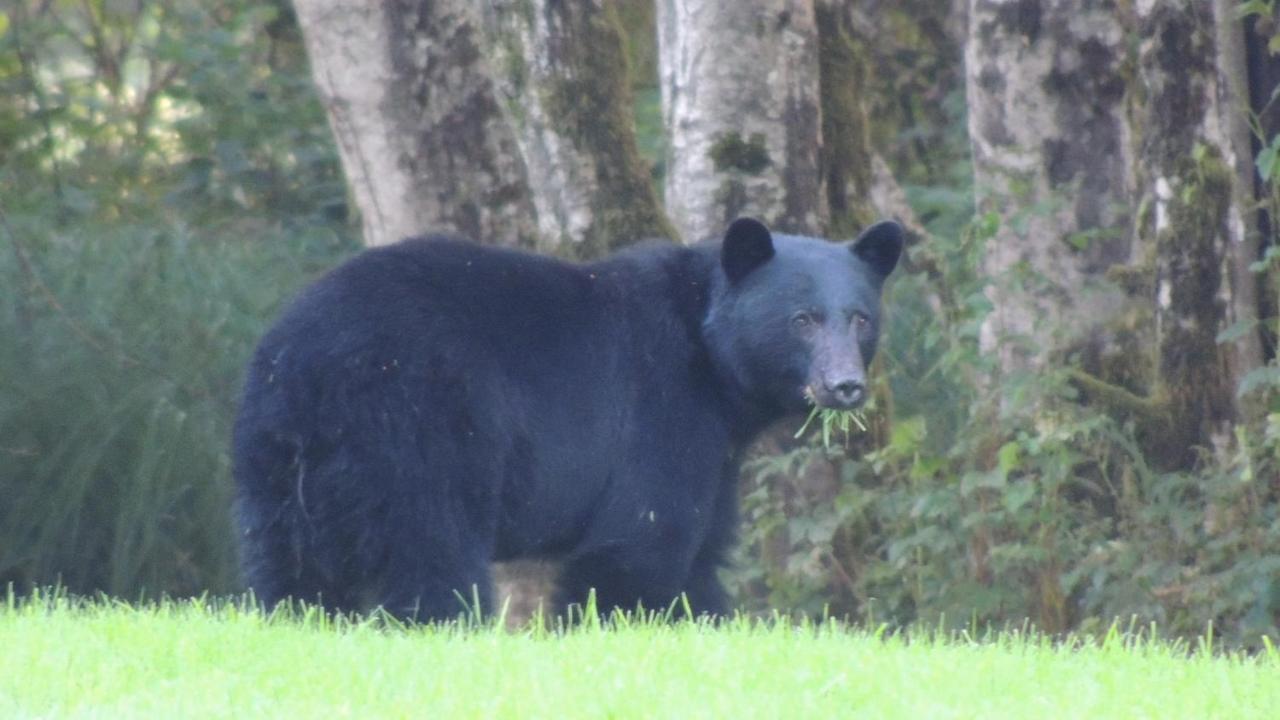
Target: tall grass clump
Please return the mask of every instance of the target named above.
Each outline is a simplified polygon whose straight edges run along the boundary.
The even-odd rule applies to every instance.
[[[17,290],[0,297],[0,434],[0,582],[58,583],[77,591],[100,590],[129,597],[144,591],[186,594],[235,588],[227,446],[241,372],[257,336],[281,299],[310,275],[309,265],[326,266],[346,247],[330,232],[268,233],[253,242],[202,237],[179,225],[145,224],[95,229],[76,227],[42,236],[38,245],[9,235],[10,252],[0,256],[0,285]],[[8,225],[17,234],[40,232],[31,222]]]
[[[265,322],[294,289],[353,249],[337,157],[307,72],[301,41],[286,5],[243,0],[139,4],[133,11],[103,11],[97,3],[20,3],[0,11],[0,214],[0,585],[20,590],[53,583],[78,592],[102,591],[129,598],[156,593],[188,594],[236,589],[227,444],[242,369]],[[95,53],[83,38],[103,42]]]

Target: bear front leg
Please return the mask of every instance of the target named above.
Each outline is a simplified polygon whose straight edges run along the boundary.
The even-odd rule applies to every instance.
[[[566,566],[560,580],[559,604],[562,608],[577,607],[571,614],[576,616],[586,605],[590,594],[594,591],[597,610],[603,618],[616,609],[634,613],[639,607],[648,612],[671,612],[673,618],[689,618],[685,603],[694,617],[706,616],[723,617],[729,612],[729,597],[717,575],[720,564],[718,559],[699,560],[687,574],[683,585],[674,581],[680,571],[664,566],[639,567],[634,561],[628,562],[610,553],[581,558]]]
[[[693,561],[684,588],[684,592],[694,617],[702,616],[723,617],[729,613],[730,607],[729,597],[717,573],[724,565],[730,549],[735,540],[738,520],[737,497],[738,488],[736,462],[728,462],[722,470],[722,477],[715,504],[711,511],[711,520],[701,547]]]
[[[687,571],[672,559],[679,553],[658,554],[656,547],[648,550],[632,547],[625,550],[615,549],[584,554],[567,562],[560,577],[557,604],[572,618],[579,618],[587,605],[589,597],[594,592],[596,610],[601,617],[606,617],[616,609],[631,613],[641,608],[646,612],[664,613],[671,609],[677,610],[681,582]]]
[[[723,617],[729,613],[729,597],[718,577],[720,563],[717,558],[710,560],[699,557],[691,570],[683,592],[694,618],[702,616]],[[677,608],[684,614],[684,602]]]

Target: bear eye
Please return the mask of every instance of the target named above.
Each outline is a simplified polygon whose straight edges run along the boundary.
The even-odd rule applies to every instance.
[[[794,326],[798,328],[806,328],[816,323],[816,317],[811,311],[799,311],[793,315],[791,321]]]
[[[867,315],[860,312],[854,312],[853,319],[854,323],[859,327],[866,327],[870,321]]]

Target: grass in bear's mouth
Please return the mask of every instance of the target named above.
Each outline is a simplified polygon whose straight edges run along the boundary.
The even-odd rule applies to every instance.
[[[861,408],[849,410],[842,410],[819,407],[815,403],[805,421],[794,436],[799,439],[816,419],[821,423],[823,446],[827,448],[831,448],[831,438],[833,431],[838,431],[843,434],[846,444],[852,431],[852,426],[856,426],[859,432],[863,432],[867,430],[865,409]]]

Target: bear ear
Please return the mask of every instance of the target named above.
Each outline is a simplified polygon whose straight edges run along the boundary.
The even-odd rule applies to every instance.
[[[721,260],[725,273],[731,282],[737,282],[774,256],[775,252],[770,231],[761,221],[743,216],[731,223],[725,235],[721,250]]]
[[[852,252],[865,262],[883,278],[888,276],[895,268],[899,260],[903,245],[903,228],[895,221],[882,221],[867,228],[854,240],[850,247]]]

